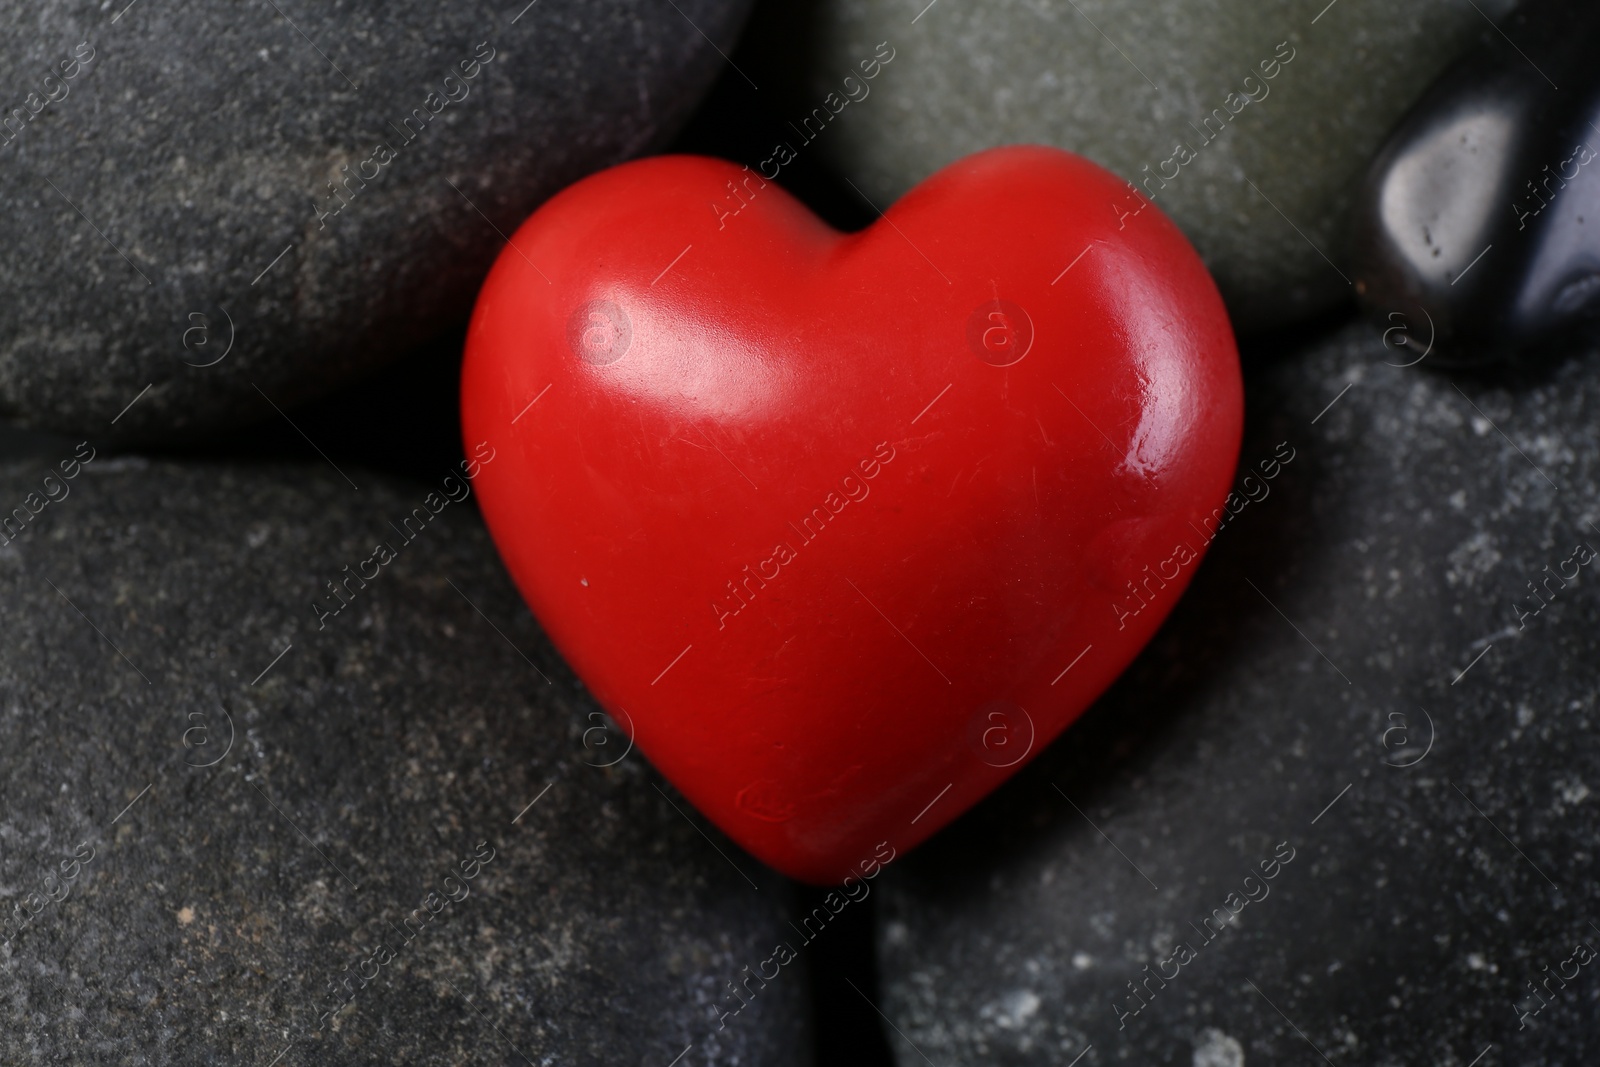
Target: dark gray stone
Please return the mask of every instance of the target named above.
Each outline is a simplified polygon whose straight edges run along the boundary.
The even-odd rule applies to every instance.
[[[1578,943],[1600,951],[1595,841],[1600,838],[1600,755],[1595,744],[1600,560],[1574,561],[1576,545],[1600,546],[1600,353],[1531,377],[1469,382],[1385,365],[1400,360],[1374,326],[1356,325],[1290,354],[1252,375],[1242,466],[1254,466],[1286,440],[1296,455],[1224,529],[1174,616],[1125,677],[1040,760],[977,810],[884,876],[880,946],[886,1013],[940,1067],[1068,1063],[1093,1044],[1082,1064],[1323,1064],[1331,1064],[1552,1065],[1591,1062],[1600,1054],[1600,961],[1565,966],[1569,981],[1538,1014],[1525,984],[1573,962]],[[1528,582],[1545,582],[1546,568],[1580,573],[1534,614]],[[1149,998],[1135,1001],[1126,984],[1145,981],[1150,966]],[[924,1061],[894,1036],[900,1064]]]
[[[41,7],[10,0],[0,10],[9,31],[0,47],[0,113],[23,112],[0,136],[1,259],[0,416],[108,437],[164,439],[265,417],[349,380],[461,317],[503,241],[543,199],[586,174],[659,145],[676,130],[724,62],[710,41],[729,51],[749,0],[633,0],[512,2],[501,6],[359,2],[336,5],[107,3],[55,0]],[[346,207],[329,191],[352,173]],[[379,163],[378,145],[388,145],[394,158]]]
[[[0,421],[0,462],[28,459],[41,459],[48,465],[55,463],[58,456],[71,454],[76,443],[73,439],[49,432],[24,429]]]
[[[384,481],[352,468],[359,491],[325,468],[167,464],[96,455],[0,554],[0,1059],[7,1063],[182,1064],[666,1064],[693,1044],[679,1064],[803,1064],[808,1041],[805,958],[792,962],[719,1030],[718,1011],[736,1004],[726,987],[793,937],[788,887],[702,823],[614,732],[563,668],[505,577],[470,502],[448,504],[408,544],[392,527],[441,486]],[[398,551],[322,630],[311,604],[385,539]],[[8,508],[45,484],[42,462],[0,469],[0,498]],[[351,969],[371,980],[319,1030],[330,988]],[[446,882],[465,860],[474,880]]]

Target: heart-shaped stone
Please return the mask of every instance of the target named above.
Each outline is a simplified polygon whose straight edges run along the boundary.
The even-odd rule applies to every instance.
[[[462,396],[465,434],[498,450],[476,479],[487,523],[514,579],[561,653],[647,756],[707,816],[754,855],[789,875],[819,884],[866,876],[970,807],[1064,729],[1117,676],[1158,628],[1228,511],[1244,403],[1234,339],[1216,288],[1182,233],[1127,184],[1089,162],[1052,148],[1018,147],[979,153],[938,172],[861,234],[836,233],[772,182],[793,151],[785,146],[755,171],[699,157],[661,157],[603,171],[556,196],[517,231],[484,285],[468,337]]]

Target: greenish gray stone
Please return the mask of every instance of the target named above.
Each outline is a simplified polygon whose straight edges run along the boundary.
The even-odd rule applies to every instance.
[[[9,1064],[658,1064],[689,1064],[801,1066],[808,1056],[805,958],[793,962],[720,1027],[719,1011],[735,1004],[727,988],[793,936],[787,885],[720,838],[611,731],[579,684],[566,673],[505,576],[471,502],[447,504],[409,544],[390,528],[444,485],[395,482],[350,468],[359,491],[327,468],[170,463],[98,454],[65,482],[44,480],[66,458],[35,441],[31,460],[0,466],[0,508],[47,488],[55,495],[14,540],[0,540],[0,1061]],[[399,555],[320,628],[311,604],[386,539]],[[330,987],[353,972],[370,980],[327,1022]]]
[[[1593,902],[1600,891],[1600,658],[1600,561],[1574,549],[1600,549],[1600,351],[1556,367],[1477,382],[1389,366],[1406,356],[1360,323],[1267,364],[1249,379],[1243,465],[1254,467],[1286,440],[1297,454],[1270,483],[1240,481],[1254,498],[1219,535],[1169,622],[1119,682],[1038,761],[974,811],[886,873],[880,903],[884,1011],[928,1059],[942,1067],[1065,1066],[1092,1044],[1084,1064],[1336,1064],[1563,1067],[1600,1056],[1600,958],[1575,959],[1578,944],[1600,953]],[[925,1061],[894,1037],[901,1067]]]
[[[810,147],[795,137],[798,151],[819,151],[881,208],[941,166],[980,149],[1011,143],[1047,143],[1073,151],[1139,182],[1187,143],[1197,154],[1165,188],[1151,181],[1155,202],[1181,225],[1215,275],[1240,330],[1269,328],[1327,309],[1350,292],[1324,254],[1342,263],[1344,220],[1356,181],[1388,130],[1426,85],[1510,0],[1486,0],[1476,5],[1447,0],[1339,0],[1325,11],[1315,0],[1198,3],[1193,0],[997,0],[980,4],[919,0],[822,0],[814,5],[759,11],[750,31],[753,77],[782,89],[796,125],[833,92],[844,98],[843,79],[887,41],[896,53],[859,101],[847,103]],[[1281,42],[1292,59],[1264,81],[1258,65],[1273,60]],[[1228,119],[1206,144],[1203,123],[1216,108]],[[1249,90],[1260,98],[1231,113],[1227,97]],[[1063,248],[1063,266],[1080,250]]]

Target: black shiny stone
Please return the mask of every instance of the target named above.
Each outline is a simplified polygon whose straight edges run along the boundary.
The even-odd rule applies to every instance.
[[[1372,165],[1356,203],[1352,253],[1358,292],[1368,311],[1392,327],[1390,343],[1439,362],[1472,363],[1509,358],[1531,343],[1594,327],[1600,320],[1600,62],[1600,5],[1536,0],[1520,6],[1497,27],[1486,21],[1477,43],[1436,81],[1395,129]]]

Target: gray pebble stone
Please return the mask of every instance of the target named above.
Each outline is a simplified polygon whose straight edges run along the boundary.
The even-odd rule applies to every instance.
[[[711,42],[729,51],[749,0],[608,0],[470,5],[356,2],[331,5],[52,1],[42,5],[5,0],[0,17],[9,30],[0,48],[0,228],[0,289],[0,418],[123,439],[169,440],[267,417],[354,378],[466,315],[480,280],[509,235],[542,200],[584,175],[665,143],[725,62]]]
[[[763,9],[751,27],[752,76],[786,93],[797,151],[819,152],[881,209],[943,165],[977,150],[1009,143],[1048,143],[1086,156],[1145,189],[1182,227],[1213,272],[1240,330],[1272,328],[1325,310],[1351,294],[1341,274],[1347,210],[1369,158],[1410,103],[1491,18],[1510,10],[1509,0],[1468,4],[1442,0],[1397,4],[1374,0],[1339,0],[1335,3],[1165,0],[997,0],[980,4],[941,0],[822,0],[816,5]],[[885,41],[895,57],[862,91],[844,82]]]
[[[793,937],[787,885],[723,840],[633,752],[564,669],[508,582],[470,501],[446,503],[425,525],[404,519],[449,485],[393,482],[350,468],[359,492],[333,471],[284,466],[181,465],[99,454],[62,479],[65,455],[0,468],[0,502],[22,505],[34,491],[55,495],[0,554],[0,1062],[115,1064],[659,1064],[701,1065],[804,1064],[810,1019],[803,955],[719,1026],[729,987]],[[323,584],[360,570],[382,540],[396,551],[321,629],[312,602],[337,603]]]
[[[1593,1061],[1600,1052],[1600,961],[1580,959],[1600,946],[1591,903],[1599,889],[1600,799],[1599,560],[1577,546],[1600,548],[1600,352],[1525,377],[1475,382],[1390,366],[1402,357],[1363,323],[1289,354],[1250,379],[1238,516],[1222,529],[1177,612],[1125,677],[1041,759],[967,818],[885,874],[880,950],[887,1016],[940,1067],[1069,1063],[1092,1044],[1084,1064],[1416,1063],[1558,1065]],[[1296,456],[1268,481],[1258,467],[1285,440]],[[901,1065],[924,1061],[894,1037]]]

